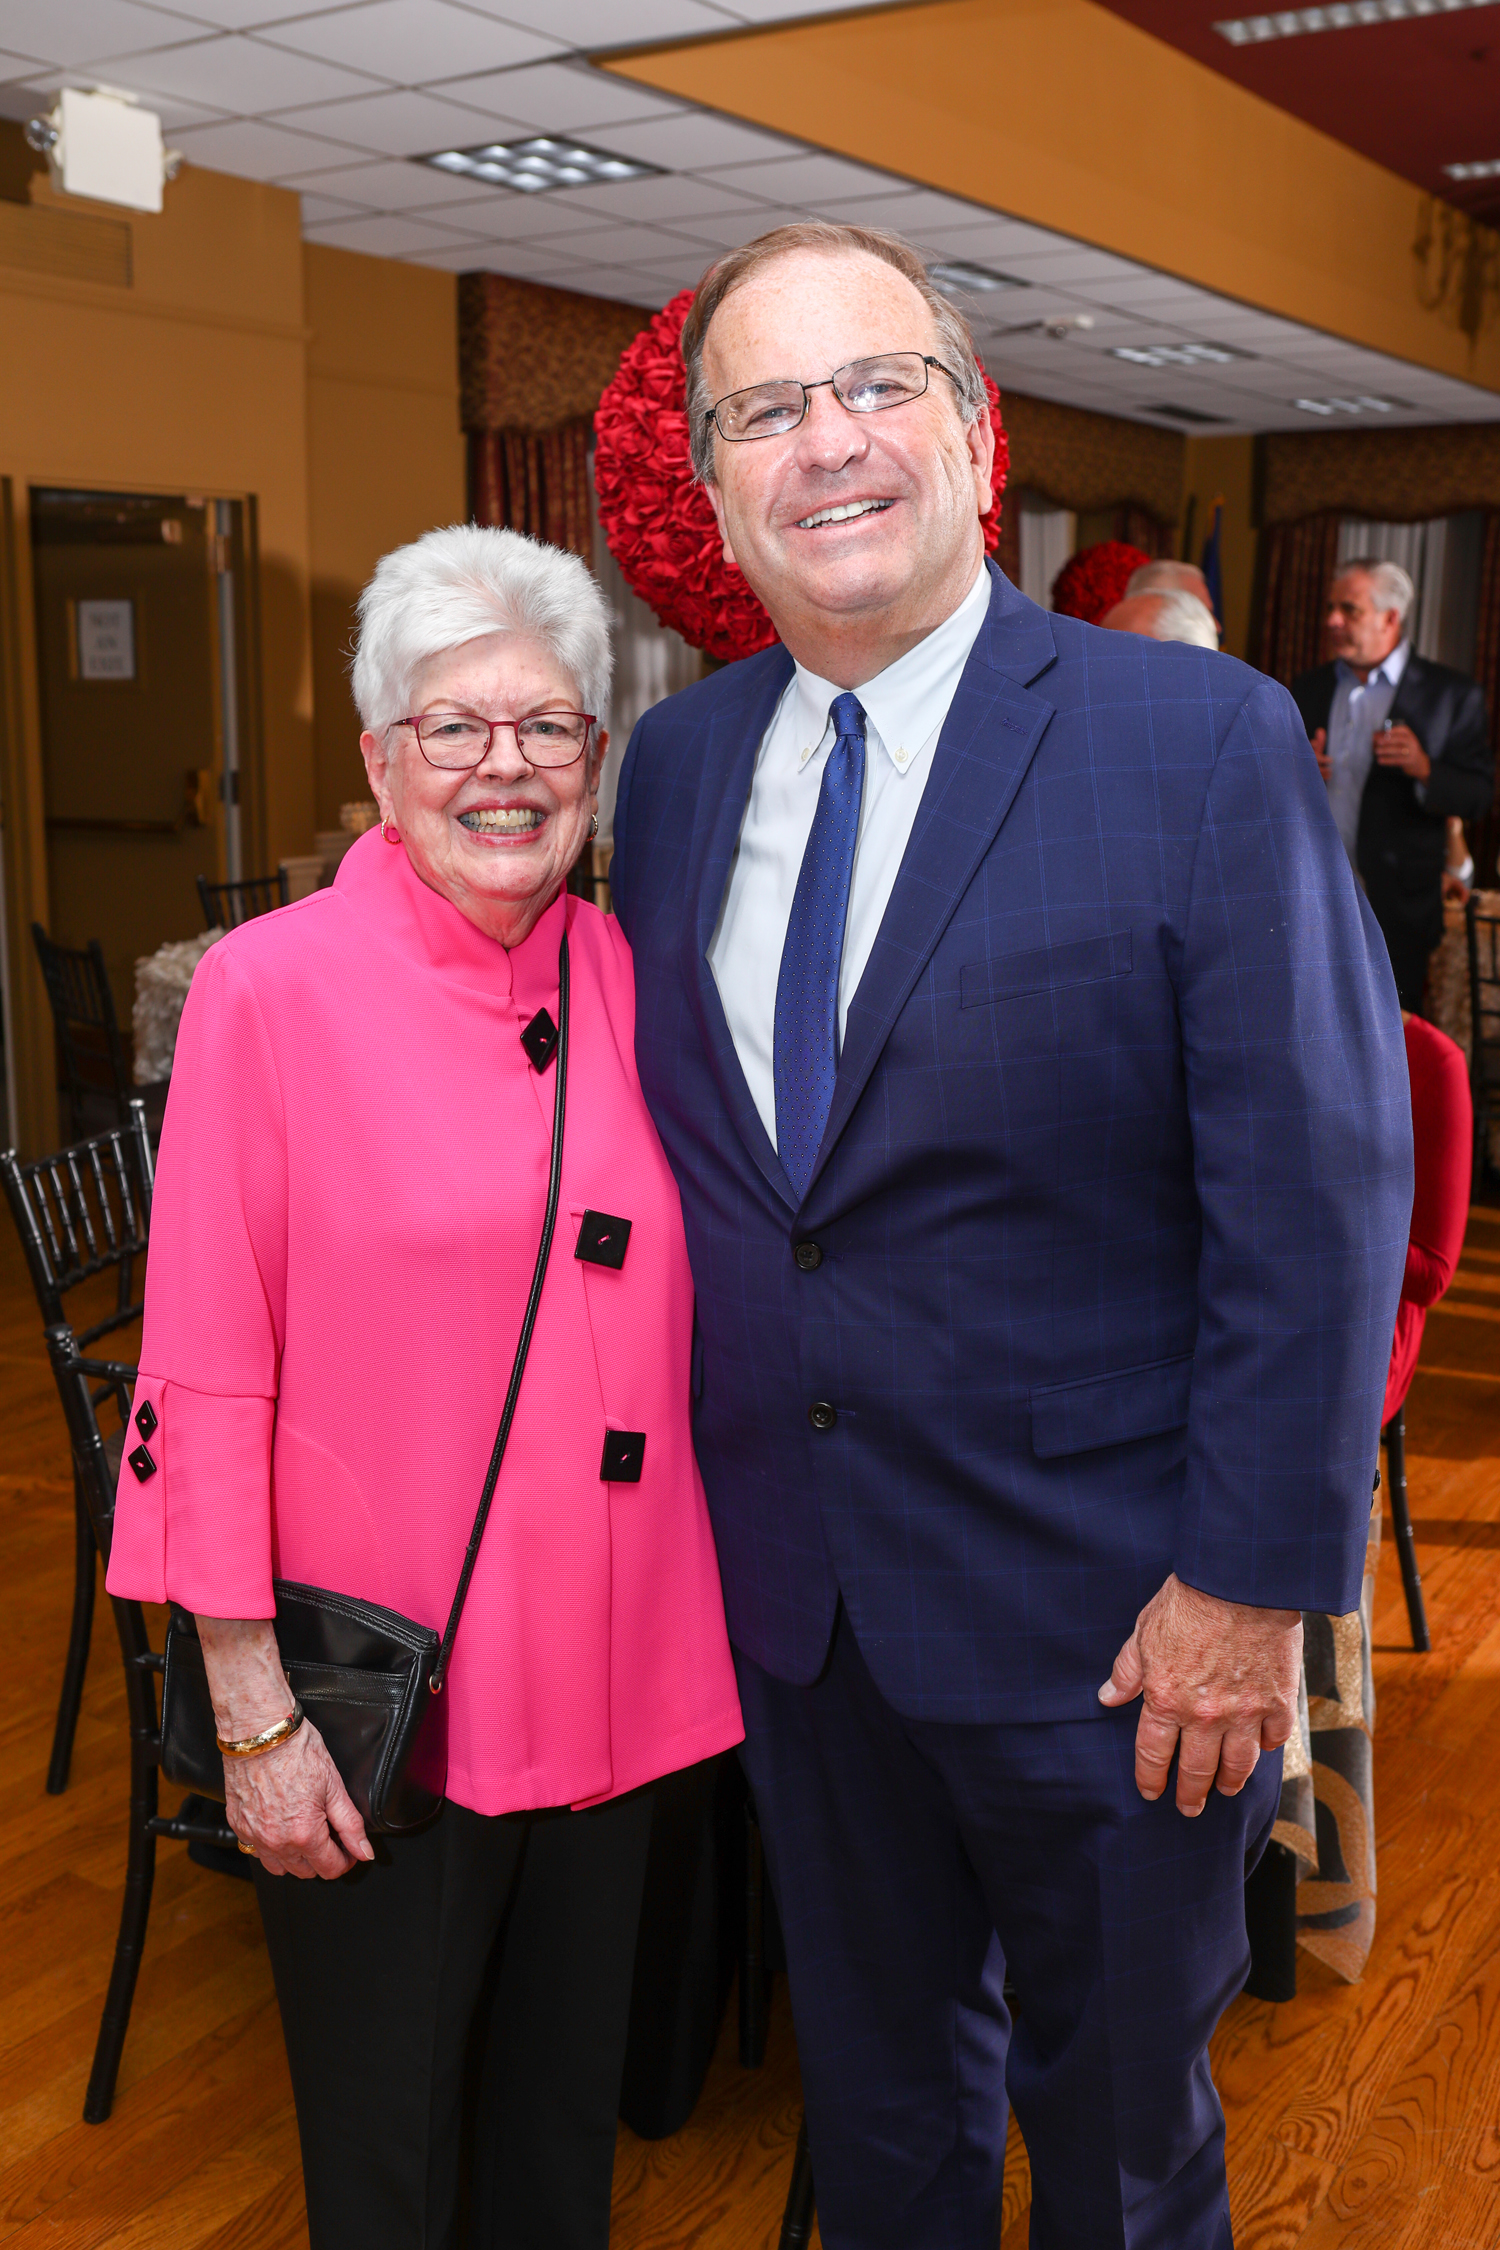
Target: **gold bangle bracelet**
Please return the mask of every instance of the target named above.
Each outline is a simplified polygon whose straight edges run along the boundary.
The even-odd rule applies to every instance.
[[[253,1736],[233,1741],[216,1736],[217,1749],[225,1756],[238,1757],[256,1757],[278,1746],[293,1735],[303,1723],[305,1712],[294,1696],[292,1711],[272,1726]]]

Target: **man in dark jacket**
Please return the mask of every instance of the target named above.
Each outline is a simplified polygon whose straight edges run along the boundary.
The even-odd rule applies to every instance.
[[[1414,654],[1405,628],[1415,589],[1397,565],[1373,557],[1351,559],[1341,567],[1330,588],[1326,635],[1333,660],[1296,678],[1291,688],[1325,778],[1341,836],[1387,942],[1403,1009],[1419,1010],[1429,955],[1442,938],[1442,888],[1448,816],[1473,821],[1489,811],[1493,786],[1493,765],[1483,691],[1472,679]]]

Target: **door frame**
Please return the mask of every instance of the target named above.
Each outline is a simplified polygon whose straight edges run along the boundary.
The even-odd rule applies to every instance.
[[[0,853],[3,857],[4,925],[3,976],[10,1133],[23,1156],[35,1157],[60,1145],[55,1043],[49,1006],[30,932],[33,920],[50,929],[41,718],[29,494],[34,488],[199,500],[238,503],[240,532],[233,558],[241,844],[245,867],[255,870],[266,848],[257,512],[254,495],[241,489],[205,486],[186,480],[156,480],[148,484],[109,478],[80,478],[75,469],[55,475],[36,470],[0,476]]]

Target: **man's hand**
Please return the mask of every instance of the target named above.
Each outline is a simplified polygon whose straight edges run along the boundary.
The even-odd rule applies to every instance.
[[[1213,1785],[1226,1795],[1238,1794],[1252,1773],[1262,1749],[1273,1750],[1286,1742],[1295,1724],[1302,1642],[1299,1611],[1258,1608],[1221,1600],[1183,1584],[1174,1573],[1141,1612],[1098,1697],[1110,1709],[1144,1695],[1136,1742],[1136,1781],[1143,1796],[1155,1801],[1164,1791],[1173,1754],[1181,1745],[1175,1804],[1189,1818],[1200,1814]]]
[[[1413,731],[1403,723],[1376,732],[1373,737],[1373,750],[1376,761],[1384,767],[1402,772],[1419,782],[1425,782],[1430,776],[1432,769],[1431,761]]]
[[[1314,753],[1320,772],[1326,784],[1330,779],[1332,771],[1331,759],[1327,751],[1327,729],[1321,727],[1312,735],[1310,745]]]

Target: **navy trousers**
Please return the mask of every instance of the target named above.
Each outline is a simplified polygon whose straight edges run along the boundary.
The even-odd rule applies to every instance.
[[[1214,1794],[1196,1821],[1140,1798],[1132,1770],[1138,1704],[1096,1720],[1046,1725],[937,1724],[903,1718],[879,1694],[841,1611],[827,1667],[810,1688],[787,1685],[736,1652],[747,1739],[742,1754],[754,1793],[785,1938],[824,2250],[996,2250],[1010,2098],[1033,2166],[1031,2250],[1230,2250],[1223,2115],[1210,2075],[1207,2040],[1249,1970],[1242,1889],[1277,1813],[1281,1755],[1264,1756],[1238,1798]],[[1007,1967],[1017,2000],[1014,2025],[1001,1995]]]

